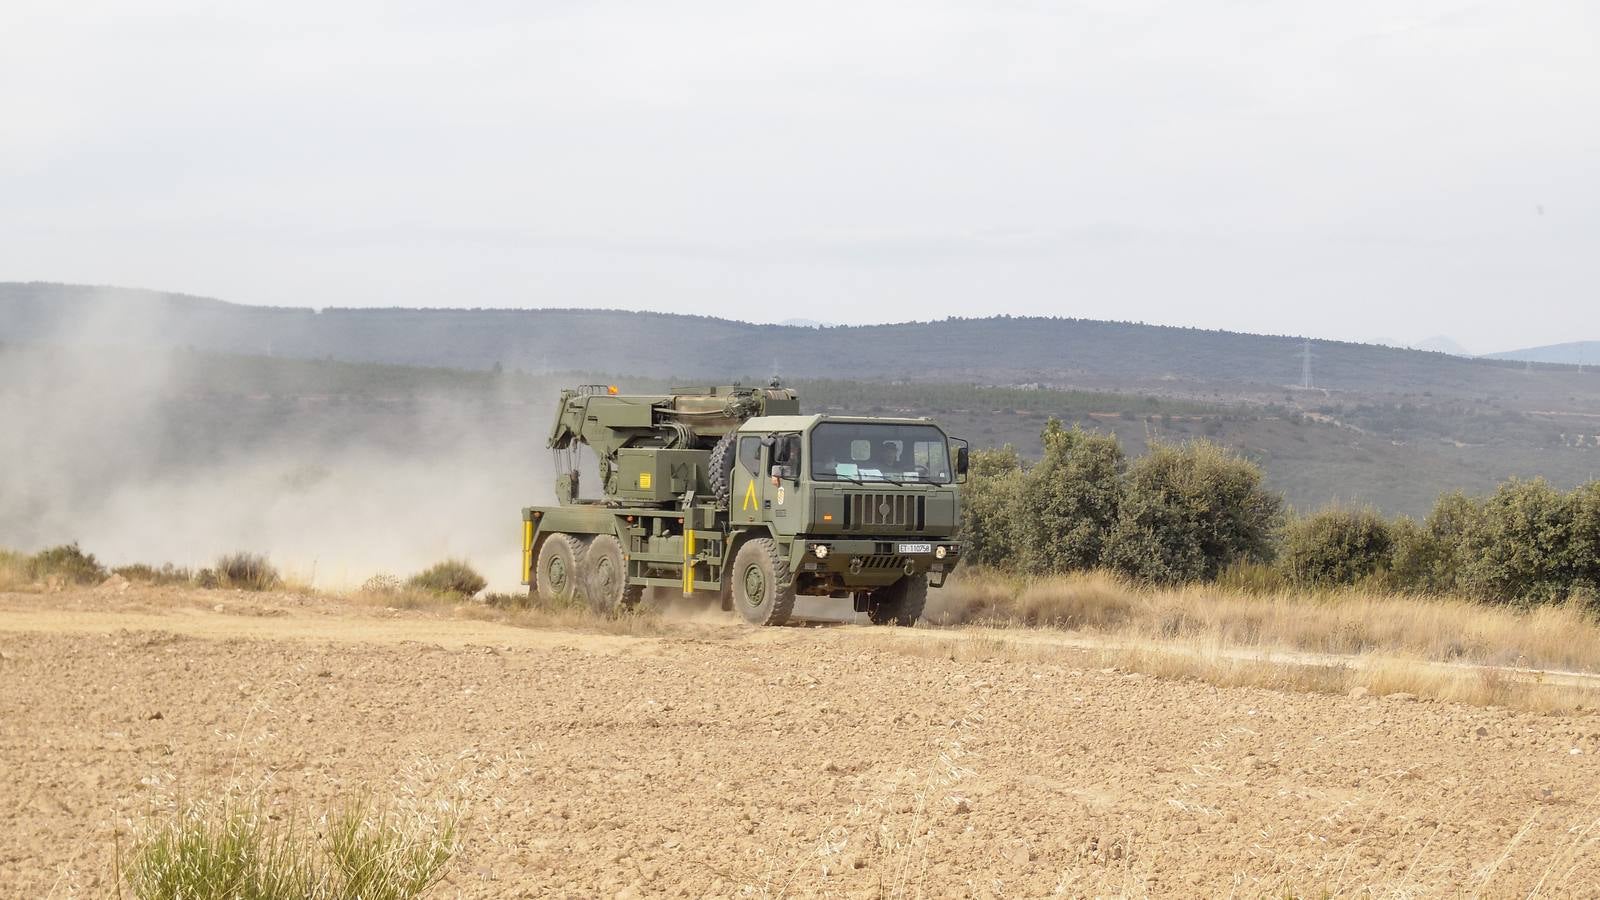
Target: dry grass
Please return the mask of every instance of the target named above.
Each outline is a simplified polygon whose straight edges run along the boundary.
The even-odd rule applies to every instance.
[[[1521,609],[1454,598],[1360,591],[1274,591],[1258,594],[1206,584],[1165,589],[1139,586],[1103,572],[1029,581],[986,573],[968,573],[930,598],[928,619],[935,624],[973,623],[1056,628],[1145,641],[1183,640],[1229,648],[1349,655],[1382,654],[1492,666],[1600,672],[1600,621],[1579,603]]]
[[[1600,707],[1600,678],[1592,684],[1494,667],[1478,667],[1398,656],[1366,655],[1338,659],[1289,659],[1193,640],[1179,640],[1132,645],[1061,639],[1013,630],[976,627],[902,634],[884,633],[875,642],[881,649],[904,654],[961,661],[995,661],[1054,664],[1140,673],[1170,680],[1196,680],[1222,687],[1249,687],[1309,693],[1347,694],[1360,689],[1362,695],[1435,700],[1481,706],[1500,706],[1547,714],[1564,714]]]
[[[20,591],[33,589],[32,579],[29,573],[29,556],[0,548],[0,591]]]

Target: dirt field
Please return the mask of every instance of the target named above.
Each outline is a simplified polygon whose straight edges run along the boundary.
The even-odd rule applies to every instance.
[[[1046,661],[955,661],[929,653],[917,634],[851,626],[754,630],[727,621],[668,623],[659,637],[582,634],[358,607],[283,595],[131,590],[0,597],[0,895],[107,897],[115,832],[153,810],[236,786],[261,789],[284,812],[319,810],[362,789],[403,802],[462,804],[465,844],[438,896],[1284,896],[1594,895],[1600,891],[1600,721],[1412,701],[1223,689],[1095,668],[1071,648]]]

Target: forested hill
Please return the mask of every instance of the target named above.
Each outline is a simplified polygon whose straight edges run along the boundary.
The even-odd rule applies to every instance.
[[[495,365],[534,372],[581,369],[696,378],[724,378],[732,375],[971,381],[1134,388],[1169,394],[1273,392],[1301,384],[1305,342],[1299,338],[1063,318],[983,317],[923,323],[818,328],[744,323],[706,316],[577,309],[311,309],[244,306],[210,299],[139,290],[38,283],[0,283],[0,341],[134,343],[276,356],[486,369]],[[1496,400],[1512,407],[1594,405],[1600,381],[1575,372],[1547,371],[1531,380],[1520,363],[1342,342],[1311,341],[1312,382],[1316,389],[1367,394],[1470,397]]]

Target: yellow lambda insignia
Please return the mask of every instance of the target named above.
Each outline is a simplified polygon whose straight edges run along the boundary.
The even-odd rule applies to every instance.
[[[741,508],[743,510],[749,510],[758,508],[758,502],[756,497],[755,482],[753,478],[748,484],[746,493]]]

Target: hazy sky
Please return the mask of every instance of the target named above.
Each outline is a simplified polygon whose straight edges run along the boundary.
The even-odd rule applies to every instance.
[[[1479,352],[1600,335],[1600,6],[1590,2],[1302,2],[643,3],[79,2],[6,0],[0,11],[0,278],[143,286],[276,305],[602,306],[693,312],[760,321],[800,317],[850,323],[1012,313],[1084,316],[1352,339],[1417,340],[1442,331]]]

